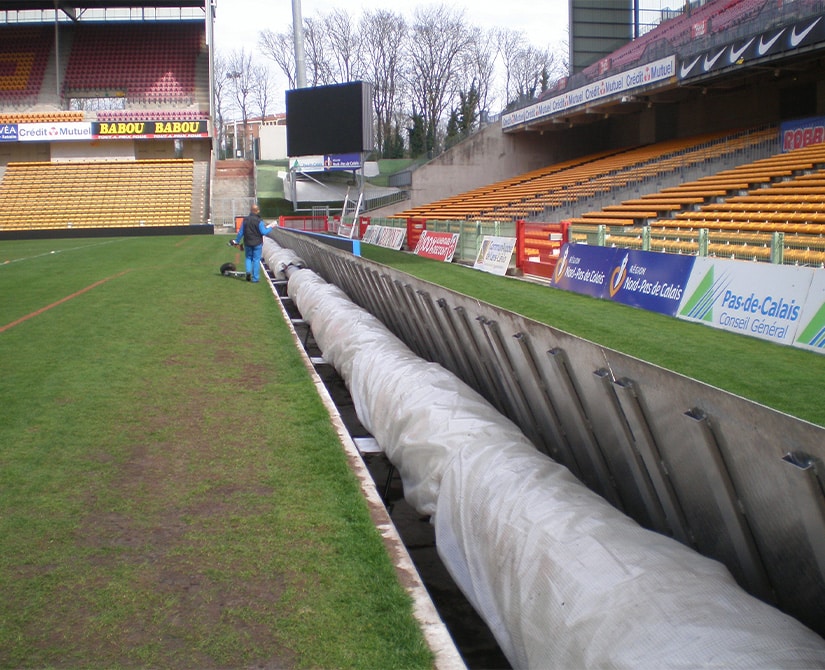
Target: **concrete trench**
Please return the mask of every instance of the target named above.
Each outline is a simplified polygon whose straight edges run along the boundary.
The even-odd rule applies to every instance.
[[[436,653],[436,665],[440,669],[466,668],[470,670],[509,670],[511,666],[486,624],[473,608],[447,571],[436,550],[434,529],[428,517],[422,517],[405,501],[401,481],[385,454],[377,449],[371,437],[358,418],[348,389],[337,371],[325,361],[308,325],[292,300],[286,293],[286,281],[276,277],[272,270],[265,266],[267,276],[284,316],[292,328],[297,346],[303,351],[306,362],[331,403],[330,410],[335,413],[358,453],[370,478],[370,483],[384,508],[417,573],[413,578],[418,578],[445,629],[433,636],[427,617],[419,617],[431,647]],[[445,633],[451,640],[444,640]]]

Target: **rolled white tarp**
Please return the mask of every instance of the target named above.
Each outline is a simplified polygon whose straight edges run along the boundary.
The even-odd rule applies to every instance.
[[[301,268],[306,267],[305,263],[293,250],[283,248],[276,242],[268,237],[264,237],[263,241],[262,258],[273,275],[277,279],[282,280],[286,279],[286,272],[287,268]]]
[[[486,400],[443,367],[420,359],[376,318],[356,305],[340,290],[306,269],[289,272],[288,292],[312,330],[325,359],[334,366],[350,390],[359,418],[401,474],[405,497],[419,513],[433,516],[438,553],[460,588],[488,624],[510,662],[517,668],[825,668],[825,640],[795,620],[749,595],[737,585],[724,566],[664,536],[646,530],[582,485],[567,469],[540,453],[511,421],[497,412]]]

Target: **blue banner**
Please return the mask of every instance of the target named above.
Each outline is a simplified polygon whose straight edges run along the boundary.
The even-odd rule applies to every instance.
[[[560,288],[672,316],[676,315],[687,283],[692,271],[695,257],[583,245],[564,245],[553,279],[553,285]]]
[[[822,143],[825,139],[825,117],[811,117],[805,119],[783,122],[780,127],[781,148],[782,152],[786,152],[805,147],[814,144]]]
[[[559,288],[604,299],[607,295],[607,287],[608,275],[619,253],[615,248],[596,247],[587,245],[565,244],[562,248],[552,279],[552,285]]]
[[[608,286],[609,298],[617,302],[672,316],[676,315],[686,286],[693,268],[695,257],[687,255],[666,254],[631,250],[620,254],[620,260],[611,272],[610,281]]]
[[[361,166],[361,154],[357,153],[352,153],[348,154],[332,154],[324,156],[324,169],[329,171],[340,170],[358,170]]]
[[[12,141],[16,142],[18,139],[18,128],[17,124],[0,124],[0,141]]]

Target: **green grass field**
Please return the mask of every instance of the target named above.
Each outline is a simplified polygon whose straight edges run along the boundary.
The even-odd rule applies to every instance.
[[[433,663],[337,438],[269,288],[219,276],[218,267],[227,260],[242,262],[221,236],[0,242],[0,581],[0,668],[240,667],[315,668],[430,668]],[[824,426],[822,399],[825,357],[533,284],[368,246],[365,255],[410,273],[729,390]]]
[[[0,242],[0,603],[0,667],[9,668],[240,668],[430,668],[433,659],[413,618],[410,598],[402,589],[326,412],[268,287],[219,276],[219,264],[237,257],[220,236]]]

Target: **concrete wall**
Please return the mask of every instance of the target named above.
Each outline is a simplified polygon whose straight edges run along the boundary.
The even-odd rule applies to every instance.
[[[652,120],[648,123],[640,123],[638,114],[634,119],[604,119],[579,127],[566,127],[538,132],[504,133],[498,123],[489,126],[414,171],[412,177],[411,200],[399,204],[394,211],[399,211],[426,204],[569,159],[602,150],[607,147],[633,146],[648,141],[642,136],[654,134],[652,126],[653,113],[646,113]],[[388,216],[392,208],[387,208],[375,216]]]

